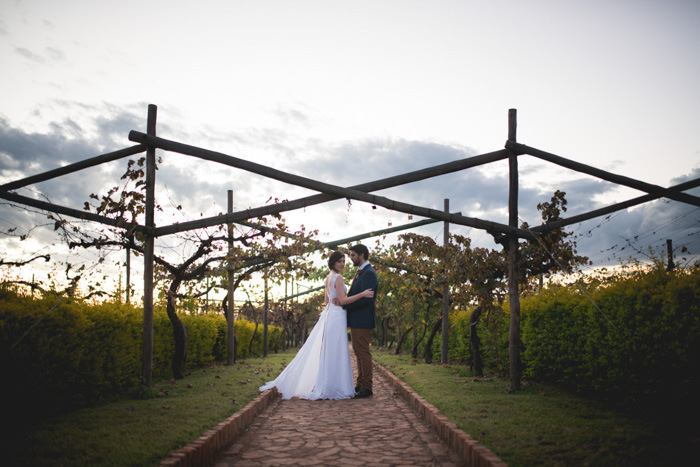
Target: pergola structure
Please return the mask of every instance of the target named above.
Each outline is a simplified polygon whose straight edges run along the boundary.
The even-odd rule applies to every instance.
[[[700,185],[700,178],[667,188],[615,174],[518,143],[516,138],[517,110],[510,109],[508,115],[508,137],[503,149],[387,178],[348,187],[341,187],[206,149],[196,147],[156,136],[157,106],[148,105],[147,132],[130,131],[129,138],[135,145],[19,180],[0,185],[0,197],[12,202],[76,218],[84,219],[123,229],[124,221],[34,199],[17,194],[14,190],[102,164],[146,152],[146,200],[145,223],[134,228],[145,236],[142,377],[147,386],[151,386],[153,349],[153,251],[155,238],[185,231],[223,224],[244,223],[250,219],[315,205],[342,198],[370,203],[391,210],[424,217],[429,222],[441,221],[485,230],[507,249],[508,257],[508,278],[510,305],[510,370],[511,390],[520,388],[520,306],[518,288],[518,239],[523,238],[536,238],[540,233],[605,215],[663,197],[700,207],[700,198],[683,192]],[[218,163],[312,190],[319,194],[268,206],[263,206],[186,222],[156,227],[154,222],[156,149],[178,153]],[[617,184],[640,190],[644,195],[619,203],[525,230],[518,228],[518,156],[528,155]],[[508,159],[509,165],[509,223],[505,224],[464,216],[460,214],[432,209],[372,194],[373,192]],[[233,333],[233,312],[229,314],[229,348]],[[444,310],[443,321],[448,317]]]

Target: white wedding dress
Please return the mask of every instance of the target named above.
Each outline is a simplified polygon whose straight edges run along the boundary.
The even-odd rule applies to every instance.
[[[340,275],[334,273],[329,282],[326,292],[328,303],[306,341],[295,357],[276,379],[260,387],[261,392],[276,386],[284,400],[296,397],[313,400],[324,399],[346,399],[354,396],[354,386],[348,345],[346,309],[332,303],[332,299],[337,297],[335,282]]]

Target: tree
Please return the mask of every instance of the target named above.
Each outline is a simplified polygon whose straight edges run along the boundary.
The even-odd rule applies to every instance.
[[[520,265],[521,277],[526,285],[541,274],[572,273],[577,267],[588,263],[588,258],[577,254],[576,245],[572,232],[566,232],[562,226],[544,231],[537,240],[530,239],[521,247],[520,256]],[[537,208],[541,214],[544,225],[561,219],[561,214],[567,211],[566,193],[557,189],[549,202],[538,203]],[[520,228],[529,229],[528,223],[523,223]]]
[[[240,235],[233,238],[235,247],[229,248],[225,225],[179,234],[171,242],[171,246],[160,254],[154,254],[155,270],[155,285],[161,284],[166,290],[166,311],[173,327],[175,350],[172,366],[174,378],[182,378],[187,354],[187,332],[177,313],[177,298],[183,298],[179,291],[182,285],[187,283],[190,294],[201,296],[214,288],[226,286],[223,279],[219,282],[213,281],[208,285],[203,285],[202,280],[206,277],[222,277],[223,265],[237,273],[234,288],[253,274],[264,269],[273,277],[282,276],[295,269],[298,263],[304,264],[303,255],[312,249],[308,246],[313,232],[307,234],[304,230],[290,234],[280,215],[255,220],[250,227],[240,228]],[[122,187],[113,187],[103,196],[92,194],[84,206],[85,210],[118,220],[118,227],[104,227],[96,231],[73,225],[65,221],[59,226],[70,248],[120,249],[128,248],[136,254],[144,254],[145,235],[138,225],[145,211],[145,157],[135,161],[130,159],[122,179],[126,181]],[[162,212],[163,208],[157,203],[155,209]],[[176,211],[182,211],[182,206],[176,206]]]
[[[428,343],[425,347],[424,356],[427,362],[432,361],[431,343],[440,327],[441,317],[440,307],[435,305],[442,300],[442,289],[447,278],[442,267],[442,250],[432,238],[412,233],[407,233],[399,236],[400,243],[391,247],[381,258],[382,262],[394,270],[380,275],[383,289],[389,291],[380,295],[382,315],[379,322],[385,319],[396,322],[397,332],[402,333],[402,326],[406,323],[413,332],[413,344],[412,353],[416,358],[418,348],[429,328]],[[389,296],[391,300],[385,300],[381,295]],[[383,306],[392,302],[395,306]],[[413,306],[405,306],[409,303]]]
[[[392,299],[387,304],[398,303],[381,312],[387,313],[404,323],[409,323],[414,333],[414,358],[416,354],[416,341],[420,342],[428,330],[432,329],[425,352],[426,361],[431,360],[430,345],[432,338],[439,329],[437,322],[439,315],[429,311],[441,295],[442,288],[446,283],[450,286],[451,309],[456,305],[475,307],[470,322],[470,327],[474,337],[480,317],[490,318],[493,313],[503,313],[502,307],[507,291],[507,251],[472,247],[470,238],[459,235],[450,235],[448,245],[439,246],[432,238],[410,233],[399,236],[399,243],[390,247],[385,255],[391,262],[399,265],[393,274],[394,278],[383,276],[383,288]],[[524,291],[531,287],[533,279],[542,274],[569,273],[588,261],[586,257],[579,256],[571,233],[560,227],[546,232],[537,240],[530,240],[522,245],[519,257],[520,282]],[[558,220],[566,209],[567,203],[564,192],[557,190],[548,202],[539,203],[537,207],[545,224]],[[472,358],[473,362],[481,361],[478,339],[470,339]],[[422,312],[415,313],[415,305],[422,307]],[[414,307],[407,307],[406,303],[415,303]],[[418,339],[421,328],[424,334]],[[522,228],[527,229],[528,225],[523,223]]]

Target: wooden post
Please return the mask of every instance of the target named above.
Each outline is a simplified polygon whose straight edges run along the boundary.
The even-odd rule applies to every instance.
[[[126,284],[125,297],[125,301],[127,305],[130,304],[130,249],[128,246],[126,249]]]
[[[290,328],[291,330],[291,326],[286,323],[293,322],[293,319],[289,319],[288,314],[288,305],[289,299],[287,298],[288,294],[288,280],[285,273],[284,285],[285,283],[285,299],[283,305],[283,333],[285,328]],[[291,339],[291,333],[286,336],[284,347],[284,351],[289,346],[293,346],[293,342],[289,339]]]
[[[449,303],[450,299],[449,294],[449,284],[446,283],[443,288],[442,311],[442,328],[441,361],[442,365],[447,363],[448,344],[449,314]],[[449,223],[444,221],[444,237],[443,241],[444,253],[444,259],[443,268],[446,275],[447,272],[447,248],[449,244]],[[449,214],[449,199],[444,199],[444,209],[445,213]]]
[[[207,313],[209,309],[209,288],[210,280],[209,276],[205,276],[205,284],[206,290],[204,302],[204,312]]]
[[[675,265],[673,261],[673,253],[672,240],[668,238],[666,242],[667,246],[667,271],[671,271],[674,269]]]
[[[508,234],[508,278],[510,310],[509,352],[510,374],[510,391],[520,391],[521,381],[520,356],[520,309],[518,275],[518,235]],[[517,154],[511,153],[509,157],[509,226],[518,228],[518,169]],[[516,141],[517,109],[509,109],[509,120],[508,141]]]
[[[235,333],[234,312],[234,274],[231,266],[232,258],[229,258],[227,273],[228,284],[227,289],[228,298],[227,303],[227,365],[235,365],[237,344]],[[232,255],[233,245],[234,226],[230,222],[228,225],[228,241],[229,255]],[[228,189],[228,213],[233,212],[233,191]]]
[[[144,249],[144,283],[143,316],[142,375],[143,383],[148,389],[152,386],[153,340],[153,296],[154,274],[154,237],[151,230],[155,228],[154,217],[155,191],[155,147],[148,145],[146,153],[146,200],[145,223],[146,229]],[[156,136],[156,126],[157,106],[150,104],[148,108],[147,135]]]
[[[264,277],[264,299],[263,322],[263,357],[267,357],[268,347],[268,308],[269,304],[268,297],[268,274],[266,269]]]
[[[294,335],[292,343],[292,347],[297,347],[299,343],[298,335],[300,335],[300,326],[299,328],[299,332],[293,332]],[[295,302],[296,298],[292,298],[290,305],[292,316],[297,309]],[[290,290],[292,295],[296,294],[295,293],[294,278],[290,278]],[[298,324],[301,326],[301,323]]]

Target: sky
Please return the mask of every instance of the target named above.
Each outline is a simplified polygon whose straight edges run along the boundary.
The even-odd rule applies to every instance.
[[[700,56],[696,53],[700,40],[700,2],[689,0],[490,1],[415,0],[295,1],[30,1],[0,0],[0,184],[128,146],[129,130],[145,131],[148,104],[158,105],[158,135],[340,186],[350,186],[504,148],[508,132],[508,108],[518,109],[518,142],[608,171],[665,187],[700,177]],[[695,259],[700,251],[700,209],[687,204],[662,200],[572,226],[580,250],[597,268],[618,264],[631,256],[643,261],[662,252],[670,237],[681,264]],[[162,213],[158,225],[225,212],[228,189],[234,190],[235,209],[265,205],[270,198],[295,199],[312,193],[307,190],[170,153],[158,153],[164,158],[157,175],[157,195],[164,206],[183,205],[185,214]],[[446,197],[453,212],[507,224],[508,167],[502,162],[377,193],[404,202],[441,210]],[[538,225],[537,204],[548,200],[556,189],[566,191],[570,216],[644,194],[520,155],[519,215],[522,221]],[[407,215],[343,200],[284,214],[292,228],[319,229],[319,240],[332,240],[407,222]],[[6,260],[26,259],[34,254],[52,252],[57,260],[94,264],[94,255],[74,252],[62,253],[52,227],[34,227],[47,222],[3,202],[0,206],[0,231],[30,234],[24,242],[0,232],[0,246]],[[119,182],[125,160],[18,191],[79,209],[92,193],[102,193]],[[476,246],[496,247],[488,233],[452,225],[449,231],[471,237]],[[442,241],[442,223],[416,230]],[[50,266],[33,263],[37,274]]]

